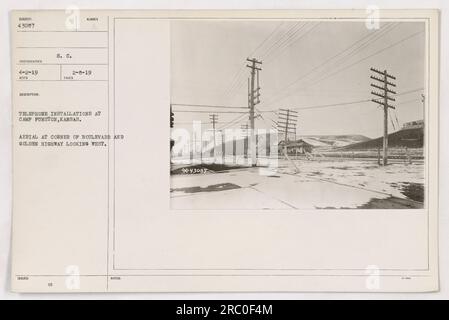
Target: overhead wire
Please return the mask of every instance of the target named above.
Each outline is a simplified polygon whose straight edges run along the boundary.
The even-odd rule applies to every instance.
[[[224,94],[225,98],[229,98],[229,96],[236,87],[238,88],[239,87],[239,83],[244,72],[246,67],[246,60],[245,63],[241,66],[244,67],[238,70],[232,80],[230,85]],[[274,29],[250,54],[247,56],[251,56],[253,55],[271,38],[272,38],[284,23],[285,22],[280,22]]]
[[[332,67],[333,66],[337,66],[341,63],[341,59],[337,61],[333,61],[333,60],[349,51],[349,53],[345,56],[343,56],[343,60],[344,59],[352,58],[354,56],[369,44],[383,36],[391,30],[395,25],[388,24],[388,25],[379,31],[375,33],[370,33],[363,36],[353,43],[348,47],[330,57],[323,62],[317,65],[310,70],[293,81],[283,88],[268,101],[267,104],[269,104],[280,99],[275,99],[278,95],[282,94],[291,88],[301,80],[302,80],[317,70],[325,66],[330,63]],[[292,94],[289,94],[282,97],[283,98]],[[328,73],[329,71],[323,71]],[[322,71],[319,71],[318,74]]]
[[[273,54],[277,50],[284,45],[283,50],[285,47],[285,45],[289,46],[303,37],[305,34],[301,35],[298,38],[294,39],[297,33],[303,29],[308,23],[306,22],[303,23],[299,22],[289,29],[283,34],[281,35],[279,39],[272,44],[269,48],[265,49],[265,51],[259,54],[261,60],[264,60],[268,56]],[[226,99],[230,99],[233,98],[234,94],[232,94],[235,90],[241,86],[246,78],[244,77],[239,80],[234,84],[234,88],[230,89],[231,95],[226,96]],[[312,26],[311,30],[306,30],[306,33],[310,32],[315,26]],[[243,75],[244,68],[239,72]],[[253,55],[255,52],[253,50]],[[246,63],[245,66],[246,68]]]

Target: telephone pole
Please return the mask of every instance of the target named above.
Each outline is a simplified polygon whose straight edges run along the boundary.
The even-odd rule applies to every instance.
[[[212,124],[213,132],[213,156],[215,162],[215,157],[216,139],[216,124],[218,121],[218,115],[216,114],[210,114],[209,116]]]
[[[296,136],[296,125],[298,118],[298,112],[290,109],[279,109],[278,116],[278,121],[276,122],[279,133],[280,132],[284,134],[284,141],[288,141],[289,139],[287,135],[292,134]]]
[[[292,161],[288,155],[288,149],[287,145],[289,138],[289,134],[296,134],[296,124],[298,117],[298,112],[293,110],[287,109],[279,109],[278,116],[277,127],[279,133],[284,134],[284,141],[283,152],[285,157],[295,168],[297,173],[301,171],[294,161]]]
[[[251,160],[252,166],[257,166],[257,157],[256,153],[257,145],[256,147],[255,126],[255,105],[260,103],[260,96],[259,75],[259,71],[263,70],[258,66],[262,64],[262,62],[255,59],[255,58],[251,59],[247,58],[247,61],[251,63],[246,65],[250,70],[250,79],[248,79],[248,100],[249,114],[251,133],[250,146],[251,144]]]
[[[249,138],[248,132],[249,126],[247,122],[246,124],[242,124],[241,127],[242,134],[244,134],[243,140],[244,142],[244,157],[246,160],[248,153],[248,136]]]
[[[388,112],[390,108],[395,110],[395,107],[388,104],[389,100],[394,102],[396,100],[388,95],[390,94],[388,93],[395,94],[397,93],[395,91],[391,90],[389,86],[396,87],[396,85],[388,80],[396,80],[396,78],[388,73],[387,70],[381,71],[374,68],[369,69],[376,74],[370,76],[371,79],[377,81],[377,83],[372,83],[371,86],[381,91],[380,92],[372,91],[370,93],[378,98],[372,99],[372,101],[382,106],[384,110],[384,119],[383,152],[383,160],[382,162],[384,166],[388,164]],[[381,98],[381,100],[378,99]]]
[[[279,109],[278,115],[277,128],[279,133],[283,133],[284,135],[284,153],[287,154],[287,143],[289,139],[289,134],[295,134],[296,137],[296,124],[298,117],[298,112],[293,110],[287,109]]]

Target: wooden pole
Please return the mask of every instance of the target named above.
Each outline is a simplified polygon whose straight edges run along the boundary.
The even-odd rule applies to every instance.
[[[388,159],[388,105],[387,92],[388,88],[387,85],[388,81],[387,76],[387,72],[388,71],[384,70],[384,88],[385,92],[384,97],[384,127],[383,148],[383,166],[387,165]]]

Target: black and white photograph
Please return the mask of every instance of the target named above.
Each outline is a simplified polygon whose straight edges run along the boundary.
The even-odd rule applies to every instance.
[[[319,297],[339,298],[382,297],[443,297],[448,292],[440,289],[440,270],[447,270],[447,246],[444,242],[448,222],[444,217],[447,188],[448,121],[445,85],[449,82],[445,58],[447,50],[442,5],[419,10],[406,3],[394,10],[376,3],[335,8],[323,7],[263,7],[259,1],[250,7],[229,3],[227,8],[173,8],[86,9],[72,5],[64,10],[52,7],[15,8],[9,14],[5,62],[10,72],[3,75],[11,90],[5,90],[9,116],[2,117],[9,131],[10,197],[1,203],[9,204],[6,231],[3,280],[8,287],[3,296],[18,298],[31,295],[111,297],[193,297],[261,300]],[[230,303],[225,306],[181,303],[167,310],[167,315],[209,317],[279,314],[280,309],[267,303]],[[441,288],[449,287],[442,277]]]
[[[403,20],[332,19],[266,20],[225,19],[221,20],[173,20],[170,25],[171,44],[170,159],[170,204],[172,209],[200,210],[357,209],[424,209],[426,201],[425,163],[426,159],[426,25],[423,21]]]

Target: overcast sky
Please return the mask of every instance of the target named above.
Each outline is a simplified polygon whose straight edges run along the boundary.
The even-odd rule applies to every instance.
[[[256,121],[257,128],[269,128],[272,119],[277,120],[277,114],[268,111],[280,108],[296,108],[299,112],[298,135],[329,134],[362,134],[372,138],[382,135],[383,111],[372,102],[353,103],[371,98],[370,67],[385,69],[397,78],[395,90],[399,93],[414,91],[398,96],[393,104],[397,107],[395,113],[391,113],[395,127],[389,121],[390,131],[398,128],[396,118],[401,125],[406,122],[423,118],[421,96],[425,83],[425,25],[421,22],[383,22],[378,30],[368,30],[363,22],[267,21],[173,21],[171,25],[171,91],[171,103],[221,105],[247,108],[247,79],[250,71],[245,66],[247,57],[253,57],[263,62],[260,76],[261,102],[257,107],[263,117]],[[208,123],[209,113],[183,113],[175,112],[176,126],[189,128],[188,121],[199,120]],[[248,120],[244,114],[219,113],[219,129],[240,116],[241,120],[231,127],[239,127]],[[186,107],[175,107],[174,110],[229,111],[248,111],[233,109]],[[330,104],[337,104],[340,106],[322,107]],[[352,104],[339,105],[348,102]]]

